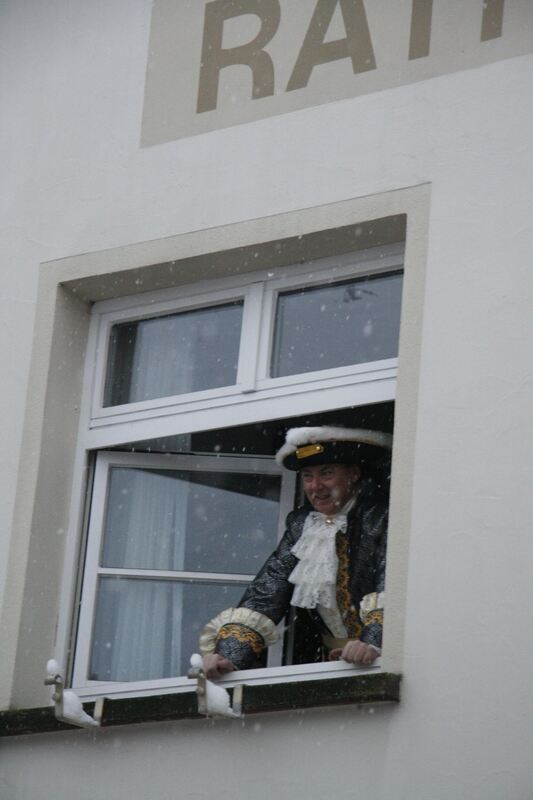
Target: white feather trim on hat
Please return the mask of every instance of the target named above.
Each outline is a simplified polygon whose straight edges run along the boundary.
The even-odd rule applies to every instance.
[[[353,429],[338,427],[323,426],[319,427],[305,427],[289,429],[286,435],[286,442],[280,449],[276,455],[277,464],[283,464],[283,460],[289,455],[293,453],[300,447],[304,445],[324,442],[339,441],[355,442],[384,448],[390,450],[392,449],[392,435],[384,432],[365,429]]]

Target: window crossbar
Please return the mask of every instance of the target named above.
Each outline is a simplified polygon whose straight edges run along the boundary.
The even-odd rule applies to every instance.
[[[98,567],[98,574],[101,576],[110,576],[118,578],[165,580],[184,582],[226,583],[247,584],[253,579],[254,575],[246,574],[233,574],[184,571],[120,568]]]

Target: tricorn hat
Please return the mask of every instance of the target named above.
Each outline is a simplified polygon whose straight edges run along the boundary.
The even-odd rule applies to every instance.
[[[392,435],[381,431],[323,426],[321,427],[305,427],[288,429],[286,436],[286,441],[276,455],[276,462],[290,470],[299,470],[306,467],[332,463],[349,464],[356,464],[366,467],[392,448]]]

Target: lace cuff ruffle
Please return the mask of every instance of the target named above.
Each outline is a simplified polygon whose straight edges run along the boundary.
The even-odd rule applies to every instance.
[[[361,601],[360,606],[360,618],[364,624],[368,621],[371,614],[376,611],[382,611],[384,608],[385,596],[384,592],[374,592],[364,596]]]
[[[213,618],[202,630],[199,641],[199,648],[202,655],[206,655],[215,652],[218,634],[222,627],[229,624],[238,624],[243,625],[257,632],[262,638],[267,647],[275,643],[278,638],[278,633],[272,620],[265,615],[247,608],[240,607],[226,609]]]

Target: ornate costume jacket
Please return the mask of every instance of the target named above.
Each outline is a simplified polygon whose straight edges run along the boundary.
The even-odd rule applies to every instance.
[[[380,648],[382,634],[388,504],[371,481],[365,481],[354,506],[348,514],[346,532],[336,531],[335,544],[338,561],[336,593],[337,605],[349,639],[359,639]],[[222,612],[205,627],[200,642],[202,653],[215,652],[227,657],[239,670],[259,666],[262,651],[277,638],[275,626],[288,612],[294,587],[288,579],[299,560],[291,551],[302,534],[305,520],[312,509],[300,508],[288,514],[285,533],[275,551],[267,560],[242,597],[238,608]],[[331,643],[331,632],[314,608],[309,612],[327,647],[338,646]]]

